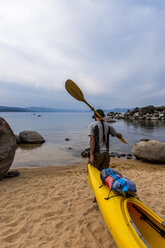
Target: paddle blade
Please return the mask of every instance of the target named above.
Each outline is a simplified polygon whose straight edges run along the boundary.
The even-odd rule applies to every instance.
[[[79,101],[83,101],[83,102],[85,101],[84,96],[81,90],[72,80],[68,79],[65,84],[65,87],[69,94],[73,97]]]
[[[126,144],[128,144],[125,140],[124,138],[120,138],[120,141]]]

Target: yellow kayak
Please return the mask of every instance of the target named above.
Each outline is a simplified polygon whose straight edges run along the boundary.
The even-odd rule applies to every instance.
[[[127,198],[121,195],[117,195],[115,192],[111,192],[108,200],[104,199],[107,198],[109,193],[109,189],[105,186],[99,187],[103,184],[100,178],[100,171],[94,167],[90,164],[88,164],[88,181],[90,186],[94,192],[98,205],[108,228],[117,244],[119,248],[161,248],[165,247],[165,222],[158,216],[142,203],[141,201],[134,197]]]

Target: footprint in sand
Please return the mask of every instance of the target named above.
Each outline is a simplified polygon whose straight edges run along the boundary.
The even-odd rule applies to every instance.
[[[162,213],[160,214],[165,216],[165,210],[164,208],[161,212]]]

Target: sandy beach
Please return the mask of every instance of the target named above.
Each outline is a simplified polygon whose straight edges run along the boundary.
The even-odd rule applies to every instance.
[[[71,166],[59,167],[49,167],[41,168],[19,169],[20,173],[20,177],[10,178],[6,178],[0,181],[0,221],[1,225],[0,232],[0,248],[36,248],[40,247],[49,248],[113,248],[117,247],[108,229],[105,224],[97,204],[92,202],[93,198],[93,193],[88,184],[87,171],[87,164],[80,164]],[[163,219],[165,219],[165,187],[164,183],[165,173],[165,165],[161,165],[146,163],[137,160],[115,159],[111,159],[111,163],[110,167],[117,169],[125,176],[133,180],[136,184],[139,198],[144,203]]]

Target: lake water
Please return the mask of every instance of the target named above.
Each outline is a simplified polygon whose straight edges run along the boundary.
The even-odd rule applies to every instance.
[[[82,113],[40,113],[10,112],[7,113],[1,112],[0,116],[4,118],[9,123],[14,133],[18,135],[20,131],[29,130],[34,130],[40,133],[46,141],[43,145],[22,145],[18,147],[12,167],[37,167],[66,165],[70,164],[87,162],[87,159],[82,158],[81,153],[84,149],[89,147],[89,139],[87,135],[87,128],[89,123],[93,121],[92,116],[92,112]],[[114,137],[110,137],[110,151],[121,153],[130,153],[133,145],[141,139],[146,138],[165,142],[165,121],[134,121],[130,122],[122,120],[118,120],[117,122],[111,124],[117,131],[123,134],[123,136],[129,145],[124,144]],[[65,138],[69,138],[69,141],[66,141]]]

